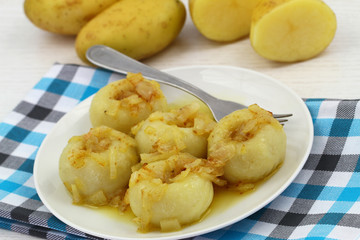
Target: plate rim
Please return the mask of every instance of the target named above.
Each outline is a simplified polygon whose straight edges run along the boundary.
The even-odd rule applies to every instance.
[[[174,237],[181,239],[200,235],[218,230],[242,220],[261,209],[271,202],[283,192],[294,180],[298,175],[306,162],[312,147],[314,139],[314,128],[310,112],[305,103],[296,93],[295,91],[283,83],[270,76],[254,70],[230,65],[192,65],[190,66],[180,66],[163,69],[162,71],[170,73],[174,71],[182,71],[192,69],[199,71],[202,69],[231,69],[237,71],[241,71],[260,76],[265,79],[269,80],[285,89],[287,91],[301,103],[302,110],[307,113],[306,119],[308,120],[307,124],[310,128],[308,129],[309,133],[309,139],[307,139],[308,145],[304,153],[304,157],[292,175],[281,186],[278,190],[258,206],[248,211],[240,217],[221,223],[209,229],[200,230],[193,232],[181,234],[178,236],[168,236],[156,237],[156,239],[174,239]],[[64,117],[72,112],[77,108],[82,106],[85,102],[90,100],[93,95],[88,98],[80,102],[72,109],[66,113],[64,115],[53,127],[46,136],[38,149],[33,169],[33,174],[36,191],[41,201],[54,216],[66,224],[85,233],[93,235],[98,237],[120,239],[137,239],[134,237],[124,237],[110,236],[99,233],[80,227],[64,217],[50,206],[46,198],[40,190],[37,174],[39,166],[39,161],[38,159],[43,149],[44,144],[52,133],[56,128],[58,124]],[[143,239],[153,239],[153,237],[146,237],[145,234]]]

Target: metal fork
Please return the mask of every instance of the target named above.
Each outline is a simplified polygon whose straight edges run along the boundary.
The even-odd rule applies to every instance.
[[[205,103],[211,111],[216,121],[218,121],[227,115],[236,110],[247,108],[247,106],[235,102],[219,99],[211,95],[199,88],[183,80],[169,74],[148,66],[117,51],[109,47],[102,45],[95,45],[88,49],[86,56],[89,61],[95,65],[105,69],[124,74],[129,72],[136,73],[140,72],[145,77],[167,85],[169,85],[182,90],[196,97]],[[292,114],[273,114],[274,118],[278,119],[278,121],[282,123],[288,120],[285,118],[292,116]]]

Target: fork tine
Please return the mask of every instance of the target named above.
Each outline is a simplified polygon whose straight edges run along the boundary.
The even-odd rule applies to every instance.
[[[294,114],[274,114],[273,117],[276,118],[281,125],[284,126],[284,123],[288,121],[289,120],[285,118],[290,117]]]
[[[273,117],[276,118],[284,118],[293,116],[293,114],[273,114]]]
[[[287,121],[288,123],[288,119],[281,119],[277,121],[282,125],[283,127]]]

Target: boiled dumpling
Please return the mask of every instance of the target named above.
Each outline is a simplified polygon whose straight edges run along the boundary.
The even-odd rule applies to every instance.
[[[75,204],[88,204],[97,206],[106,205],[112,201],[121,199],[126,191],[131,173],[132,166],[138,163],[138,156],[136,150],[136,144],[134,139],[123,133],[104,126],[100,126],[92,129],[84,135],[72,137],[64,149],[60,157],[59,169],[60,177],[66,187],[71,194]]]
[[[257,105],[252,105],[247,109],[239,110],[232,113],[220,120],[209,137],[208,142],[209,161],[223,166],[224,175],[222,176],[231,184],[238,185],[239,189],[248,189],[251,184],[263,179],[271,173],[282,163],[285,158],[286,150],[286,135],[282,125],[273,117],[271,113],[261,108]]]
[[[134,172],[131,176],[127,193],[127,199],[133,212],[137,217],[136,221],[139,225],[139,231],[147,231],[154,227],[160,228],[163,231],[170,231],[179,230],[183,225],[192,223],[200,219],[212,202],[213,196],[213,190],[212,179],[215,177],[206,173],[211,172],[206,165],[206,160],[202,159],[198,159],[185,153],[170,157],[169,159],[158,161],[143,165],[142,168]]]
[[[167,109],[167,104],[166,99],[161,90],[160,86],[157,82],[144,79],[140,73],[136,74],[129,73],[126,79],[119,80],[111,83],[102,88],[95,94],[90,107],[90,119],[93,126],[105,125],[128,134],[132,126],[145,119],[154,111],[161,111]]]
[[[159,159],[163,159],[180,152],[186,152],[200,158],[206,158],[207,154],[207,138],[215,125],[215,121],[207,114],[200,112],[200,106],[196,103],[187,105],[179,109],[174,109],[168,112],[160,112],[160,111],[153,113],[144,121],[133,127],[132,132],[135,136],[142,163],[149,162]]]

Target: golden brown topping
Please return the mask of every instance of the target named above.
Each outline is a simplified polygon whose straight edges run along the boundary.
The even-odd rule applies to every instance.
[[[160,161],[153,163],[143,165],[137,176],[136,182],[143,181],[141,180],[157,179],[161,180],[161,183],[171,183],[179,180],[187,176],[190,172],[195,173],[203,177],[220,185],[224,185],[222,180],[217,179],[222,173],[220,168],[218,168],[204,159],[197,158],[189,154],[185,153],[178,154],[172,155],[166,160]]]
[[[148,121],[152,122],[156,121],[160,121],[164,122],[169,125],[175,125],[181,128],[195,128],[194,133],[201,135],[210,133],[213,129],[215,125],[215,121],[206,114],[200,112],[200,105],[196,103],[185,105],[185,106],[179,109],[174,109],[167,112],[162,112],[158,111],[153,113],[149,116]],[[141,126],[135,126],[132,131],[134,135],[138,131]]]
[[[216,126],[216,122],[212,119],[205,115],[200,115],[194,119],[194,127],[193,125],[194,130],[193,130],[195,134],[199,135],[203,135],[211,133],[215,126]]]
[[[69,142],[77,143],[79,149],[75,150],[72,150],[70,155],[67,157],[71,165],[75,168],[80,168],[84,166],[86,157],[90,157],[98,163],[99,165],[103,166],[107,165],[105,160],[100,153],[107,151],[112,144],[113,140],[121,140],[125,146],[135,146],[135,141],[130,141],[128,138],[124,139],[122,135],[124,133],[118,133],[107,127],[101,126],[102,127],[93,128],[87,133],[81,136],[75,136],[70,139]],[[110,152],[112,154],[111,158],[114,158],[117,152],[121,153],[122,149],[115,146],[113,146]],[[116,166],[116,162],[111,161],[112,167]],[[115,172],[112,172],[111,176],[114,176]],[[115,168],[109,168],[113,170]]]
[[[71,165],[75,168],[80,168],[84,166],[85,164],[85,160],[83,159],[87,156],[87,152],[83,150],[79,150],[81,151],[72,151],[68,158],[68,161],[69,159]]]
[[[265,125],[270,124],[274,124],[279,125],[276,119],[274,119],[271,113],[259,107],[259,106],[255,104],[250,106],[249,107],[248,109],[251,114],[251,115],[247,121],[242,121],[240,122],[236,125],[234,125],[232,131],[229,132],[230,135],[229,138],[235,141],[240,142],[246,141],[250,139]]]
[[[109,98],[114,101],[113,105],[105,113],[115,117],[117,113],[120,109],[129,109],[134,117],[143,109],[148,108],[153,108],[152,103],[156,98],[160,98],[162,95],[161,91],[157,82],[148,80],[144,78],[140,73],[135,74],[130,72],[127,76],[127,78],[113,83],[113,87]]]
[[[194,119],[197,115],[199,111],[200,107],[200,105],[196,103],[188,105],[187,105],[181,108],[177,111],[174,119],[179,127],[192,127],[194,124]]]
[[[140,96],[147,101],[150,101],[155,94],[155,90],[151,83],[149,82],[141,81],[143,82],[139,82],[135,87],[136,93]]]
[[[85,144],[86,150],[88,150],[90,152],[94,152],[98,153],[107,150],[111,143],[111,140],[106,138],[99,138],[96,136],[92,135],[92,136],[85,140]]]

